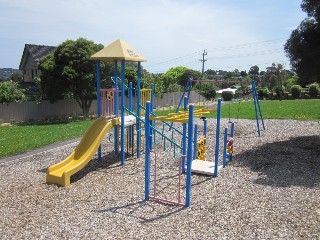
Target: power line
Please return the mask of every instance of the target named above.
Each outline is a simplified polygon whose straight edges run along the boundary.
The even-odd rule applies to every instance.
[[[238,58],[247,57],[263,55],[270,54],[278,53],[282,50],[280,49],[271,49],[267,50],[258,52],[249,53],[234,55],[221,56],[210,58],[207,60],[219,59],[223,59]]]
[[[237,49],[246,48],[256,46],[266,45],[278,43],[282,42],[287,38],[280,38],[278,39],[269,40],[258,42],[248,43],[233,45],[208,49],[208,51],[225,51]]]
[[[204,75],[204,63],[207,61],[217,60],[234,59],[241,58],[258,56],[262,55],[275,54],[283,51],[283,49],[268,49],[260,51],[250,51],[246,51],[246,53],[233,54],[229,55],[221,56],[217,56],[216,51],[232,51],[236,49],[242,49],[262,46],[265,45],[269,45],[278,43],[282,42],[287,38],[279,38],[277,39],[273,39],[264,41],[247,43],[227,46],[205,50],[201,53],[202,51],[198,51],[194,52],[178,57],[177,57],[156,63],[150,65],[146,65],[145,68],[152,68],[155,66],[163,66],[159,68],[165,69],[165,65],[170,65],[168,64],[175,65],[174,62],[179,62],[178,66],[190,66],[191,64],[193,68],[196,64],[195,60],[191,60],[192,58],[194,59],[195,55],[200,53],[202,54],[202,58],[200,61],[202,62],[202,72]],[[214,57],[209,58],[205,59],[205,56],[211,51],[215,51]],[[156,70],[151,72],[166,72],[164,71]]]
[[[146,65],[146,67],[151,67],[153,66],[166,64],[171,62],[175,62],[175,61],[183,59],[190,58],[190,56],[194,55],[199,54],[200,51],[196,51],[198,52],[194,52],[180,57],[175,57],[177,58],[170,59],[160,62],[149,65]]]

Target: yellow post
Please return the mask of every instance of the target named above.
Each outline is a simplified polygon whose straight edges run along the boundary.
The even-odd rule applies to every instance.
[[[151,101],[151,95],[152,89],[141,89],[140,92],[140,100],[141,106],[146,107],[146,103],[147,101]],[[145,110],[143,109],[141,109],[140,116],[144,116],[145,114]]]

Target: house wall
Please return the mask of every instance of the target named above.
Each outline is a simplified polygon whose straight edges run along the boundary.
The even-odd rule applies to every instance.
[[[75,100],[60,100],[52,105],[49,101],[43,101],[40,103],[30,101],[22,103],[18,103],[0,104],[0,119],[5,122],[10,122],[11,120],[20,121],[40,120],[51,117],[65,118],[71,116],[78,116],[83,114],[81,109]],[[182,93],[176,92],[178,93],[166,93],[161,97],[155,96],[155,108],[160,107],[169,107],[171,106],[176,107],[180,100]],[[203,102],[204,98],[200,95],[194,92],[190,92],[190,103],[194,103]],[[91,114],[95,114],[98,112],[96,110],[97,106],[96,99],[92,103],[89,113]],[[136,108],[136,104],[133,104],[133,110],[137,109]],[[126,98],[126,106],[128,106],[128,98]],[[134,98],[132,103],[136,103],[136,99]]]
[[[33,82],[33,78],[40,75],[40,70],[39,72],[37,64],[34,60],[30,54],[28,54],[28,55],[24,69],[22,69],[23,71],[23,81],[26,82]]]

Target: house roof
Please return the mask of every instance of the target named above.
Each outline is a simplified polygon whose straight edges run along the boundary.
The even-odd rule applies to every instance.
[[[19,69],[22,70],[23,70],[27,60],[29,56],[31,57],[37,66],[41,58],[52,53],[56,50],[57,47],[51,46],[38,45],[30,44],[25,44],[25,45],[22,57],[20,62]]]
[[[90,57],[91,60],[100,60],[108,62],[118,60],[124,60],[128,62],[144,62],[148,60],[140,54],[127,43],[120,39],[118,39]]]

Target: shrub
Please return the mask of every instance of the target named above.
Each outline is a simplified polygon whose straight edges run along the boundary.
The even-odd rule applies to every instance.
[[[264,96],[263,91],[265,89],[261,88],[259,89],[258,90],[258,96],[260,100],[263,99],[263,94]]]
[[[260,100],[265,99],[263,98],[268,98],[269,92],[268,88],[259,88],[258,91],[258,96]]]
[[[222,93],[222,97],[224,101],[231,101],[234,95],[232,91],[223,91]]]
[[[202,84],[196,83],[198,84],[195,84],[194,88],[196,92],[203,96],[208,100],[210,100],[216,96],[216,92],[214,88],[215,87],[214,84],[210,83],[200,83]]]
[[[211,88],[210,88],[203,90],[200,94],[206,98],[208,100],[212,100],[210,99],[215,98],[216,94],[216,93],[215,89]]]
[[[299,98],[301,93],[302,88],[301,87],[300,85],[293,85],[291,88],[292,97],[295,99]]]
[[[314,83],[310,85],[309,90],[309,94],[311,98],[317,98],[317,95],[318,97],[320,91],[319,86],[319,84],[315,83]]]
[[[281,100],[282,99],[283,99],[285,88],[282,86],[278,86],[280,87],[276,87],[275,90],[276,94],[276,98]]]

